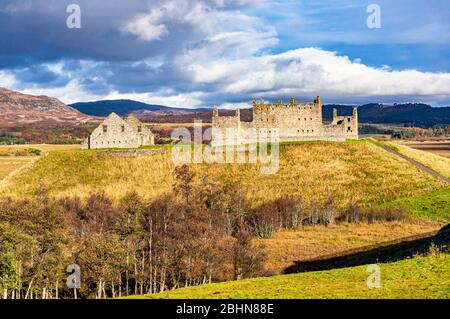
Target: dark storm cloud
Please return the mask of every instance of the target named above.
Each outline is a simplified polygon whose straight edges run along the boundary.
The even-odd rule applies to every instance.
[[[30,84],[39,83],[43,86],[48,87],[60,86],[64,86],[68,83],[70,79],[68,76],[59,74],[52,71],[46,66],[31,66],[25,68],[16,70],[15,75],[18,80],[24,84]]]
[[[98,61],[135,61],[163,54],[169,56],[180,50],[184,42],[189,38],[186,32],[171,32],[162,46],[158,41],[151,43],[143,41],[132,35],[121,32],[122,25],[138,14],[143,14],[149,11],[155,1],[140,1],[134,0],[124,1],[114,0],[102,1],[80,0],[29,0],[13,1],[7,0],[0,3],[0,28],[2,32],[2,40],[0,44],[0,68],[8,68],[59,60],[64,59],[90,59]],[[75,2],[81,7],[82,29],[69,29],[66,25],[66,20],[69,15],[66,11],[67,6]]]

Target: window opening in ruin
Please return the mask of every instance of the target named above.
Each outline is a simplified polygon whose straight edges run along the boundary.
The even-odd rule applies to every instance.
[[[140,126],[138,126],[137,129],[139,133],[142,132],[142,127]]]
[[[125,131],[125,127],[123,124],[121,127],[121,132],[124,132]]]
[[[107,131],[107,125],[103,125],[103,132],[106,133]]]

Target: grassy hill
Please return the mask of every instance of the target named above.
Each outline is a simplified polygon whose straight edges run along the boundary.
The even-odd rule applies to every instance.
[[[450,253],[443,253],[424,257],[417,257],[391,263],[379,264],[381,271],[381,289],[368,289],[366,281],[370,274],[367,270],[367,266],[362,266],[324,271],[275,276],[267,278],[258,278],[192,287],[183,288],[154,295],[134,296],[130,298],[177,298],[181,299],[212,298],[450,298]]]
[[[305,202],[324,201],[331,198],[341,207],[351,202],[374,203],[384,203],[399,198],[417,195],[441,188],[443,183],[420,171],[405,161],[368,142],[360,141],[350,141],[346,143],[320,142],[307,142],[280,146],[280,167],[276,174],[268,175],[260,174],[261,164],[191,164],[201,182],[202,177],[208,177],[222,184],[231,180],[240,182],[242,189],[246,196],[256,204],[275,199],[287,194],[301,197]],[[118,157],[99,153],[94,150],[69,150],[53,151],[35,163],[32,168],[15,177],[9,187],[0,194],[20,197],[33,194],[39,187],[45,187],[52,196],[73,195],[85,197],[92,191],[102,189],[111,197],[119,198],[132,189],[148,198],[153,198],[169,191],[173,182],[172,172],[175,166],[171,159],[171,152],[166,146],[166,152],[138,157]]]
[[[402,207],[408,215],[419,219],[384,222],[304,226],[297,229],[280,231],[269,238],[253,240],[263,242],[267,256],[264,266],[265,274],[279,274],[298,262],[362,251],[383,245],[392,245],[405,239],[437,232],[441,225],[449,222],[450,188],[397,156],[393,155],[371,142],[349,140],[345,143],[313,142],[282,144],[280,151],[280,167],[277,173],[272,175],[261,175],[259,164],[192,164],[191,168],[197,173],[196,183],[202,183],[204,178],[209,178],[219,183],[238,182],[243,193],[254,205],[276,199],[287,194],[301,197],[307,203],[326,200],[332,197],[341,209],[349,203],[357,201],[375,206]],[[30,167],[11,177],[0,195],[10,195],[16,197],[31,196],[43,186],[53,196],[74,195],[86,198],[90,192],[102,190],[116,200],[132,189],[148,198],[155,198],[172,189],[174,165],[171,158],[171,146],[154,146],[147,149],[159,151],[152,154],[136,157],[123,157],[110,155],[117,150],[100,151],[73,149],[69,147],[42,148],[42,157]],[[377,298],[382,297],[446,297],[449,293],[440,280],[446,280],[444,261],[436,257],[426,257],[382,265],[383,288],[379,290],[368,290],[364,283],[368,275],[365,267],[358,267],[267,278],[263,278],[183,289],[151,297],[213,297],[296,298],[325,297]],[[436,161],[427,159],[430,165]],[[414,288],[408,290],[407,284]],[[448,255],[443,259],[448,262]]]

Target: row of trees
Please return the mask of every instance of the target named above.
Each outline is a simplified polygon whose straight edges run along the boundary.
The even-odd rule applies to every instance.
[[[85,201],[69,197],[57,199],[47,196],[45,190],[40,190],[33,199],[17,199],[7,198],[0,200],[0,293],[2,298],[72,298],[75,291],[79,296],[87,298],[117,297],[130,294],[155,293],[178,287],[250,277],[262,274],[264,258],[263,248],[252,240],[252,235],[238,219],[232,222],[229,216],[240,205],[232,201],[220,203],[223,192],[212,184],[205,188],[194,186],[195,175],[185,166],[175,169],[176,180],[171,193],[148,202],[135,193],[129,193],[116,204],[103,193],[92,194]],[[81,288],[77,291],[66,287],[66,266],[77,263],[81,270]]]
[[[0,295],[5,298],[73,298],[75,293],[84,298],[96,298],[117,297],[132,294],[156,293],[179,287],[264,275],[265,248],[258,241],[251,240],[254,236],[269,237],[279,229],[294,229],[304,225],[322,224],[327,225],[337,222],[372,222],[376,220],[397,220],[402,217],[398,212],[387,210],[379,211],[369,210],[354,204],[339,214],[331,201],[323,204],[305,205],[301,200],[290,197],[285,197],[253,208],[246,199],[240,183],[235,181],[224,181],[220,184],[204,178],[200,180],[186,165],[174,169],[175,181],[171,192],[151,201],[146,201],[136,193],[130,193],[115,203],[103,193],[92,193],[85,201],[69,197],[57,199],[49,197],[41,188],[33,199],[15,199],[7,198],[0,200]],[[77,264],[81,271],[81,287],[78,291],[66,287],[67,265]]]
[[[27,125],[26,127],[22,127],[0,128],[0,145],[4,144],[8,145],[17,144],[80,144],[83,139],[95,128],[95,123],[91,123],[71,125],[70,124],[60,125],[40,123]]]

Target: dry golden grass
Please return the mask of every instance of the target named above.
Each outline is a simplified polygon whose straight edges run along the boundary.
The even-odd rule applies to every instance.
[[[443,175],[450,178],[450,158],[446,158],[432,153],[411,148],[407,146],[396,143],[389,143],[396,147],[400,153],[413,159]]]
[[[442,187],[442,183],[420,171],[408,163],[370,143],[361,142],[355,143],[312,142],[288,145],[282,145],[279,171],[275,174],[265,175],[260,173],[260,167],[256,165],[228,164],[209,165],[203,164],[198,166],[201,171],[218,179],[226,179],[232,175],[241,177],[244,189],[248,190],[247,194],[255,204],[261,202],[275,199],[287,194],[302,197],[306,202],[323,201],[332,198],[338,205],[343,206],[351,202],[377,203],[391,200],[395,198],[409,196]]]
[[[20,168],[36,159],[35,157],[16,157],[10,156],[12,157],[8,157],[4,156],[6,157],[0,157],[0,180],[2,180],[15,171]]]
[[[0,191],[8,185],[10,179],[12,179],[14,175],[19,174],[21,170],[25,169],[39,158],[35,156],[12,156],[17,152],[25,152],[26,154],[27,149],[33,149],[31,148],[40,149],[44,155],[51,151],[60,150],[78,149],[81,147],[78,145],[58,145],[36,144],[29,144],[27,145],[0,145]]]
[[[52,151],[65,150],[74,150],[81,149],[81,145],[75,144],[64,145],[48,144],[30,144],[26,146],[30,148],[36,148],[42,150],[44,153]]]
[[[37,187],[44,186],[50,190],[50,194],[57,196],[70,195],[84,197],[93,191],[104,191],[116,200],[130,190],[134,190],[147,197],[155,197],[171,189],[172,178],[171,173],[173,168],[167,154],[158,154],[147,156],[130,158],[126,157],[115,157],[107,155],[101,155],[94,151],[63,151],[61,152],[50,152],[48,156],[40,159],[33,167],[16,178],[14,183],[6,193],[13,195],[25,195],[34,193]]]
[[[25,150],[31,148],[39,149],[44,152],[47,152],[59,150],[73,150],[80,149],[82,145],[72,145],[46,144],[28,144],[24,145],[0,145],[0,154],[9,153],[19,150]]]
[[[389,222],[370,224],[343,224],[328,226],[308,226],[297,230],[289,231],[282,231],[275,234],[272,238],[266,239],[258,239],[266,245],[267,259],[266,268],[270,273],[279,274],[287,267],[292,265],[296,261],[303,261],[340,253],[350,250],[388,242],[421,234],[438,231],[440,227],[439,223],[425,222],[404,222]]]
[[[275,199],[283,195],[301,196],[305,202],[322,201],[332,197],[337,204],[343,206],[353,201],[368,203],[382,203],[396,198],[419,194],[442,187],[442,183],[420,171],[408,163],[372,144],[363,142],[355,143],[310,142],[290,145],[282,145],[280,152],[280,167],[278,173],[271,175],[263,175],[258,164],[192,164],[192,169],[196,171],[198,176],[207,176],[219,182],[227,180],[240,180],[244,191],[249,199],[255,204]],[[103,190],[108,195],[117,199],[133,189],[147,198],[154,198],[170,190],[173,182],[172,172],[175,166],[171,159],[171,152],[137,157],[117,157],[84,150],[51,151],[48,156],[41,159],[30,169],[15,177],[11,186],[0,194],[20,196],[32,194],[40,185],[45,185],[53,196],[74,195],[84,197],[94,190]]]

